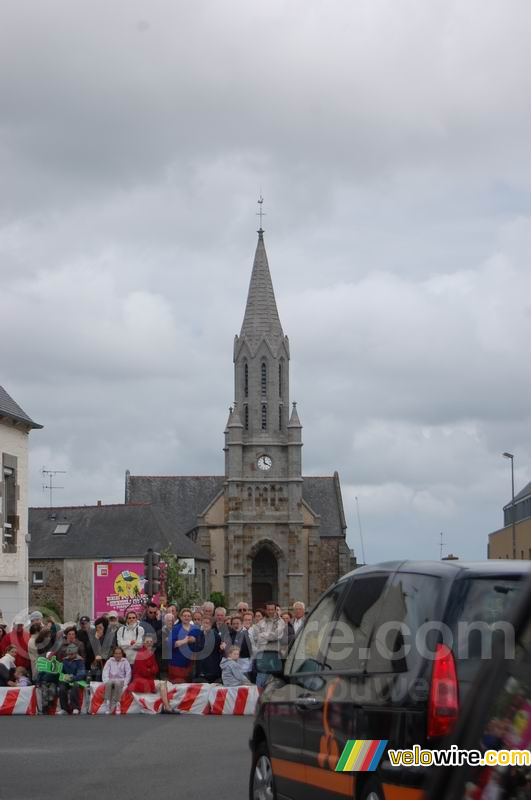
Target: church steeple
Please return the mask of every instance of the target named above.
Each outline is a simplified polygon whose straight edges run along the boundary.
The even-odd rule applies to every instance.
[[[246,306],[240,335],[235,337],[234,352],[235,374],[235,400],[243,427],[243,440],[260,438],[262,442],[284,440],[287,436],[289,397],[289,342],[283,331],[277,307],[264,241],[263,230],[260,226],[249,287]]]
[[[225,473],[224,506],[225,535],[224,562],[225,585],[229,602],[235,605],[254,581],[263,588],[270,581],[267,598],[285,596],[293,599],[307,595],[304,572],[309,556],[303,552],[305,546],[302,488],[302,428],[295,407],[290,418],[289,389],[290,355],[288,338],[284,335],[276,303],[264,242],[262,201],[260,197],[260,226],[241,331],[234,341],[234,401],[225,432]],[[252,595],[255,605],[260,597]]]
[[[264,241],[262,228],[258,232],[258,239],[250,282],[245,312],[240,334],[240,338],[245,336],[251,344],[256,345],[264,336],[276,343],[284,336],[278,312]]]

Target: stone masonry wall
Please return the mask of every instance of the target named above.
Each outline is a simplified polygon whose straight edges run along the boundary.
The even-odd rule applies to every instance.
[[[340,569],[340,554],[341,544],[345,544],[342,538],[321,538],[319,547],[320,555],[319,575],[318,577],[320,588],[320,592],[324,592],[328,587],[337,581],[341,574],[345,574]]]
[[[59,559],[30,559],[29,564],[29,603],[30,607],[41,606],[45,606],[47,598],[53,600],[60,611],[61,621],[64,617],[64,570],[63,561]],[[44,573],[44,584],[35,586],[32,582],[32,575],[34,570],[42,570]]]

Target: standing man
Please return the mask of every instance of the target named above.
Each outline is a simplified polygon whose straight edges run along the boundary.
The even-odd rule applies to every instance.
[[[270,674],[282,671],[282,661],[281,654],[282,642],[285,631],[285,623],[278,615],[275,601],[269,601],[266,605],[266,616],[255,626],[256,634],[255,641],[256,651],[255,668],[257,673],[256,686],[264,687]]]
[[[156,660],[160,671],[162,664],[162,629],[163,623],[160,617],[159,609],[157,605],[154,601],[150,601],[147,605],[145,612],[142,618],[141,623],[146,635],[151,635],[155,644],[154,651]]]
[[[202,606],[203,618],[208,616],[213,623],[214,607],[214,603],[210,601],[205,601]]]
[[[304,626],[305,620],[305,605],[302,601],[298,601],[293,604],[293,618],[292,623],[295,637],[299,632]]]
[[[76,633],[77,640],[82,643],[85,653],[85,667],[87,672],[89,671],[95,656],[91,646],[90,635],[92,631],[89,617],[85,615],[80,617],[79,622],[79,626]]]

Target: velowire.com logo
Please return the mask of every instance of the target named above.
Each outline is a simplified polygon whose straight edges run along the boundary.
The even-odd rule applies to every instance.
[[[388,740],[349,740],[346,745],[339,761],[334,771],[374,771],[379,763]]]

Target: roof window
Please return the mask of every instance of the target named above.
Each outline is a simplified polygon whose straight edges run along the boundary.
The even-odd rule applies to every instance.
[[[54,536],[55,535],[66,535],[70,527],[70,523],[58,523],[53,531]]]

